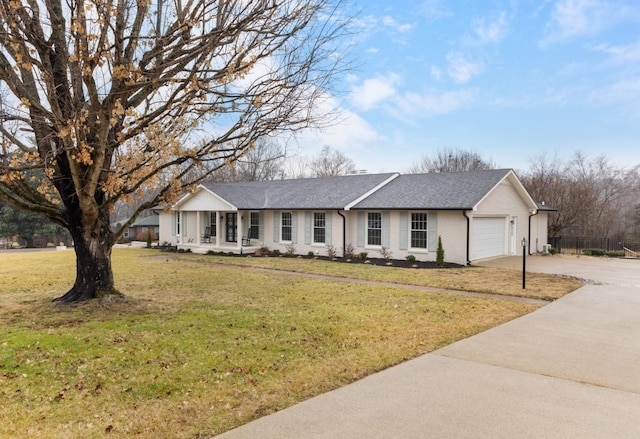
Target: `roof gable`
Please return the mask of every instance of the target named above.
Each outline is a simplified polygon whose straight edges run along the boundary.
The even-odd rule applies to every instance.
[[[531,208],[535,208],[535,204],[510,168],[493,170],[444,173],[410,174],[400,176],[353,207],[353,209],[417,209],[440,210],[474,210],[481,201],[498,185],[508,177],[520,195]]]
[[[359,174],[333,177],[281,180],[206,184],[205,188],[239,209],[274,210],[301,209],[343,209],[348,205],[378,187],[398,176],[397,172],[383,174]]]
[[[226,210],[233,211],[237,210],[237,206],[205,187],[200,185],[194,193],[189,193],[179,200],[173,207],[173,209],[178,209],[182,211],[217,210]]]

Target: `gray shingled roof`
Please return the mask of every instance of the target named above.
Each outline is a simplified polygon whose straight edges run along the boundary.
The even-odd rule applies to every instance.
[[[412,174],[400,176],[384,187],[351,208],[353,209],[410,209],[469,210],[476,206],[511,170],[507,169],[499,169],[495,170],[446,173]]]
[[[146,217],[140,218],[135,221],[130,227],[145,226],[159,226],[159,216],[155,214]]]
[[[280,210],[293,209],[342,209],[364,195],[396,174],[391,172],[383,174],[361,174],[333,177],[247,182],[206,184],[205,187],[239,209],[276,209]]]

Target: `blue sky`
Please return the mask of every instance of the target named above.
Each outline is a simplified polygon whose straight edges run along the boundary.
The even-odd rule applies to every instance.
[[[303,155],[313,155],[324,145],[329,145],[353,159],[358,167],[372,172],[403,171],[420,158],[442,148],[456,148],[475,152],[503,167],[527,170],[532,159],[543,153],[567,158],[578,150],[593,158],[604,153],[613,163],[628,166],[640,164],[640,3],[635,0],[468,0],[397,0],[391,1],[353,0],[360,13],[357,18],[359,28],[350,57],[355,67],[339,85],[343,93],[334,97],[342,110],[342,122],[321,133],[306,136],[301,142]]]

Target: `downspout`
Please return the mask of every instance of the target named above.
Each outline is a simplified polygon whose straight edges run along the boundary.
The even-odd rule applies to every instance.
[[[343,258],[345,257],[346,251],[346,217],[342,214],[340,210],[338,208],[337,213],[342,217],[343,221],[342,233],[343,239]]]
[[[531,218],[539,213],[540,212],[536,209],[534,213],[529,214],[528,221],[528,255],[530,256],[532,255],[531,250]],[[537,244],[536,242],[536,251],[538,251]]]
[[[469,266],[471,265],[470,256],[470,218],[467,214],[467,213],[468,212],[463,210],[462,212],[466,219],[467,224],[466,231],[466,265]]]

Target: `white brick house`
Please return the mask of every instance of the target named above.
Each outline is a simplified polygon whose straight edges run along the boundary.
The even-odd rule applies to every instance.
[[[194,193],[186,195],[168,211],[160,214],[160,242],[167,242],[195,252],[224,251],[251,253],[263,246],[285,252],[288,246],[295,246],[297,254],[317,253],[326,256],[327,245],[332,245],[341,257],[346,248],[352,247],[355,253],[366,252],[372,257],[379,257],[383,247],[392,253],[392,259],[403,259],[410,254],[422,261],[435,261],[438,235],[442,239],[446,261],[461,264],[498,256],[522,254],[522,240],[526,239],[528,253],[541,252],[547,241],[547,214],[550,209],[539,205],[530,197],[512,169],[484,171],[401,175],[397,173],[377,174],[363,174],[324,178],[211,184],[199,186]]]

